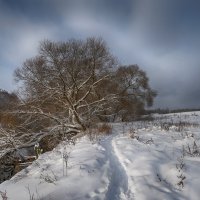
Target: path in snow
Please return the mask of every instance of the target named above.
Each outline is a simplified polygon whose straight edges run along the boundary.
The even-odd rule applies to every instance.
[[[133,200],[133,196],[131,197],[130,198],[128,183],[128,177],[124,169],[115,153],[113,148],[112,143],[113,139],[117,136],[115,134],[111,134],[113,135],[104,138],[100,143],[105,150],[107,159],[109,161],[110,167],[110,173],[108,190],[106,194],[106,200],[112,200],[110,199],[121,200],[126,200],[131,199]]]

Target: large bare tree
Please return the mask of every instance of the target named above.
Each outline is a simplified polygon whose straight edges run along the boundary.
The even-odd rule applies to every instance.
[[[3,149],[8,148],[16,150],[23,147],[29,147],[39,140],[44,143],[44,147],[47,143],[52,145],[45,150],[49,150],[57,144],[60,140],[61,136],[66,135],[68,136],[84,132],[87,128],[101,120],[113,120],[117,118],[123,120],[130,120],[143,111],[146,106],[151,106],[156,93],[150,88],[148,78],[145,72],[136,65],[120,66],[113,55],[110,52],[104,41],[98,38],[89,38],[85,40],[70,40],[66,42],[54,42],[46,40],[40,43],[38,55],[25,61],[22,66],[15,71],[15,79],[21,82],[21,98],[11,102],[15,104],[14,108],[10,103],[7,110],[2,110],[0,121],[0,135]]]
[[[66,42],[52,42],[48,40],[41,42],[38,55],[31,59],[26,60],[21,68],[18,68],[15,72],[15,76],[16,80],[21,81],[23,88],[23,100],[19,108],[18,114],[25,116],[25,121],[28,127],[34,127],[35,132],[43,128],[48,127],[47,131],[51,132],[72,133],[77,133],[85,130],[99,119],[111,118],[111,116],[119,116],[125,120],[127,115],[131,116],[136,110],[152,104],[155,93],[149,86],[148,78],[145,73],[137,65],[125,66],[118,66],[115,58],[114,58],[103,40],[98,38],[89,38],[85,40],[70,40]]]
[[[15,76],[16,80],[22,81],[24,92],[24,101],[20,108],[20,114],[31,115],[36,115],[41,118],[48,118],[51,122],[51,131],[60,130],[67,132],[75,132],[84,131],[92,120],[101,112],[115,95],[116,94],[108,93],[102,96],[97,95],[99,86],[102,82],[111,78],[113,69],[116,65],[115,59],[109,51],[105,43],[102,39],[90,38],[85,41],[79,40],[71,40],[67,42],[63,42],[57,43],[49,41],[44,41],[41,43],[38,56],[28,60],[23,64],[22,68],[18,68],[15,72]]]

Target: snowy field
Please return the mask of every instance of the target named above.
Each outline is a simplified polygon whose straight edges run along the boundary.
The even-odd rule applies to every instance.
[[[89,199],[100,200],[182,200],[200,200],[200,129],[199,125],[200,119],[200,112],[181,113],[162,115],[154,114],[155,120],[129,123],[118,123],[112,124],[112,134],[107,136],[102,136],[92,141],[86,136],[78,140],[75,145],[73,144],[68,145],[64,142],[52,151],[42,155],[27,168],[14,176],[11,180],[3,182],[0,186],[0,197],[6,194],[9,200],[85,200]]]

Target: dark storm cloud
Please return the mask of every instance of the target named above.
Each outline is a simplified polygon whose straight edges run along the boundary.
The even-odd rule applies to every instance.
[[[54,40],[66,40],[70,38],[85,38],[89,36],[101,36],[106,40],[113,54],[117,56],[122,64],[139,64],[147,73],[150,78],[151,85],[158,91],[158,96],[155,103],[155,107],[200,107],[200,81],[199,77],[200,73],[200,42],[199,38],[200,32],[200,3],[194,0],[190,1],[186,0],[122,0],[16,0],[0,0],[0,87],[4,89],[11,90],[15,87],[12,83],[12,74],[15,68],[21,65],[25,59],[36,54],[39,41],[47,38]]]
[[[45,0],[40,1],[38,0],[3,0],[1,1],[1,5],[5,10],[6,8],[6,12],[10,12],[10,14],[15,15],[19,15],[23,17],[32,21],[40,22],[45,23],[43,22],[48,22],[52,20],[54,20],[55,16],[57,16],[56,19],[59,16],[58,13],[56,13],[55,9],[51,5],[51,1]]]

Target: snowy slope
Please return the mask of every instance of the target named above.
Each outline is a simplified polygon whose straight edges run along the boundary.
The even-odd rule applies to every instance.
[[[0,184],[0,192],[6,192],[8,199],[19,200],[38,199],[83,200],[87,199],[104,200],[177,200],[200,200],[200,194],[200,130],[199,126],[200,118],[200,112],[187,113],[162,115],[155,115],[156,120],[149,122],[117,123],[112,125],[113,129],[112,134],[108,136],[102,136],[94,141],[90,141],[87,136],[78,140],[75,145],[72,144],[68,145],[64,142],[52,151],[42,155],[30,166],[16,175],[10,180]],[[65,162],[68,157],[67,168]]]
[[[51,152],[46,153],[42,155],[30,166],[16,175],[9,181],[4,182],[0,186],[0,191],[6,191],[9,199],[18,200],[27,200],[30,196],[29,192],[37,199],[89,199],[93,198],[97,195],[100,199],[104,199],[108,184],[108,164],[106,161],[104,151],[101,147],[88,141],[89,140],[84,138],[75,145],[71,145],[66,147],[65,143],[61,144]],[[67,171],[63,156],[63,155],[69,155]]]

